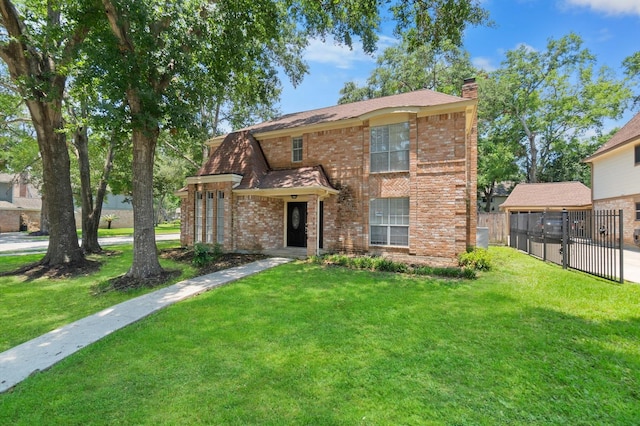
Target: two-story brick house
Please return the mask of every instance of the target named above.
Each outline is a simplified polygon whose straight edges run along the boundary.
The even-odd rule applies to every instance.
[[[198,242],[222,244],[225,251],[265,251],[293,247],[305,247],[308,255],[317,254],[320,250],[420,257],[420,261],[436,264],[453,264],[458,254],[475,245],[476,232],[477,122],[477,85],[473,79],[463,85],[462,98],[425,90],[286,115],[278,119],[249,127],[210,141],[212,155],[195,176],[187,178],[187,187],[182,192],[182,245],[191,245]]]
[[[592,192],[593,208],[599,210],[611,209],[623,211],[623,233],[624,243],[629,246],[640,245],[640,114],[637,114],[592,155],[583,161],[591,165],[592,175]]]

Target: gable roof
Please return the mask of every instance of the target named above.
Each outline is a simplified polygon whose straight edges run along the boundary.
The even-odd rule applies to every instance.
[[[603,145],[593,154],[583,161],[587,162],[591,161],[593,158],[610,151],[636,139],[640,138],[640,113],[638,113],[626,124],[617,132],[613,136],[612,138]]]
[[[580,182],[553,182],[551,183],[519,183],[513,190],[505,202],[500,205],[500,209],[510,209],[521,208],[542,209],[551,208],[553,209],[591,206],[591,190]]]
[[[222,143],[210,156],[207,161],[197,172],[195,176],[202,176],[232,174],[240,175],[243,177],[239,187],[245,188],[249,188],[257,186],[260,180],[269,170],[268,164],[262,151],[258,143],[248,131],[238,131],[240,132],[228,133]]]
[[[283,116],[277,119],[257,124],[243,129],[249,131],[253,134],[333,122],[358,118],[374,112],[391,108],[419,108],[464,102],[468,102],[471,100],[424,89],[421,90],[362,101],[289,114]]]

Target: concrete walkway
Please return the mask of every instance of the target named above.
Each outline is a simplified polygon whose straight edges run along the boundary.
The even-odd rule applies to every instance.
[[[8,350],[0,354],[0,393],[8,390],[35,372],[44,370],[86,346],[104,337],[163,308],[216,287],[291,261],[287,258],[270,258],[187,280],[124,302],[90,316],[67,325]]]

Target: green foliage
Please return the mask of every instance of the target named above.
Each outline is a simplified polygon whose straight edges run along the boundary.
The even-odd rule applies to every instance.
[[[196,243],[193,248],[194,254],[192,263],[197,267],[201,267],[205,266],[221,257],[223,253],[222,246],[217,243],[213,245],[201,243]]]
[[[458,260],[459,266],[472,269],[472,270],[485,271],[492,269],[492,261],[490,253],[486,249],[480,248],[474,248],[469,250],[465,253],[463,253],[458,256]]]
[[[582,46],[582,40],[578,35],[571,33],[559,39],[550,39],[545,50],[535,50],[525,44],[507,52],[501,67],[480,81],[479,100],[479,143],[480,147],[479,180],[484,185],[513,178],[513,161],[520,166],[528,182],[567,180],[585,180],[586,165],[581,164],[578,156],[593,151],[587,135],[601,133],[605,119],[617,119],[622,115],[631,97],[631,92],[627,81],[617,79],[612,70],[606,67],[595,69],[596,59],[590,51]],[[510,166],[501,170],[500,162],[483,160],[482,156],[494,152],[499,157],[503,149],[512,154],[505,157],[505,163]]]
[[[476,75],[477,71],[472,65],[469,54],[450,43],[446,43],[441,49],[435,49],[427,45],[422,45],[411,50],[406,39],[402,44],[385,49],[377,59],[377,66],[372,72],[364,86],[359,86],[354,82],[347,82],[340,91],[341,96],[338,102],[345,103],[369,99],[417,90],[425,88],[453,95],[460,95],[462,80]]]

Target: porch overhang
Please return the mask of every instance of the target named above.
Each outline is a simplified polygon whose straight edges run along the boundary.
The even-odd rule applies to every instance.
[[[186,178],[187,185],[200,184],[211,183],[228,182],[232,182],[232,186],[235,187],[239,185],[243,178],[243,176],[238,174],[217,174],[215,175],[207,175],[188,177]]]
[[[235,194],[242,195],[253,195],[271,198],[276,198],[289,200],[304,201],[308,199],[311,196],[315,195],[321,200],[325,199],[330,196],[339,194],[339,191],[333,188],[315,185],[317,186],[286,187],[276,188],[261,188],[237,189],[233,191]]]

